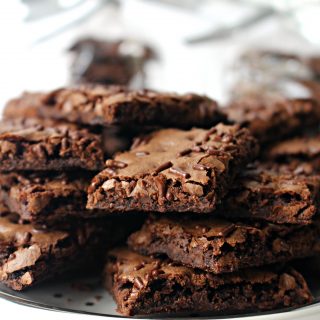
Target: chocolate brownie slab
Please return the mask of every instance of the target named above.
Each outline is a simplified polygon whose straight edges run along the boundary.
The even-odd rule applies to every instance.
[[[98,266],[99,255],[106,249],[124,239],[125,235],[124,221],[117,217],[108,220],[96,222],[88,222],[80,224],[74,224],[69,228],[63,225],[57,230],[45,230],[35,229],[33,225],[16,223],[16,217],[10,215],[0,218],[0,281],[15,290],[22,290],[31,286],[38,282],[68,270],[83,267],[90,265],[91,258],[95,258],[95,262]],[[133,228],[129,226],[129,230]]]
[[[276,225],[271,223],[259,222],[235,222],[209,217],[199,218],[175,216],[167,217],[155,217],[147,219],[141,230],[137,231],[130,236],[128,240],[129,247],[135,251],[145,255],[164,254],[174,261],[187,266],[200,269],[217,274],[236,271],[243,268],[260,266],[275,263],[286,262],[298,258],[302,258],[315,255],[320,252],[320,223],[315,223],[314,225],[299,227],[301,226]]]
[[[91,133],[87,130],[70,124],[48,120],[30,119],[17,118],[13,119],[2,120],[0,124],[0,171],[23,170],[72,170],[76,169],[97,170],[103,168],[103,154],[101,140],[99,136]]]
[[[83,85],[77,87],[63,88],[47,93],[38,96],[39,102],[34,102],[35,96],[23,95],[19,98],[14,99],[12,103],[29,105],[35,103],[42,106],[41,112],[44,117],[51,117],[91,125],[118,125],[122,127],[138,127],[145,126],[174,127],[190,128],[191,126],[209,127],[218,122],[224,118],[215,101],[207,97],[194,94],[188,94],[180,95],[172,93],[163,93],[150,90],[143,90],[135,91],[121,86]]]
[[[108,261],[104,271],[105,286],[113,295],[118,306],[118,310],[122,315],[130,316],[158,313],[165,314],[171,314],[184,312],[194,313],[198,312],[213,313],[233,313],[259,310],[269,310],[286,307],[298,307],[309,303],[313,300],[312,296],[304,279],[298,272],[291,268],[283,269],[250,269],[235,273],[218,275],[177,265],[168,261],[142,256],[124,248],[119,248],[111,251],[108,256]]]
[[[306,129],[317,128],[320,121],[320,106],[318,102],[312,99],[293,99],[269,101],[260,101],[256,99],[252,99],[248,98],[233,102],[225,110],[227,117],[231,122],[237,123],[250,129],[253,134],[259,141],[264,142],[276,141],[282,138],[298,132],[301,132]]]
[[[134,130],[128,130],[124,128],[120,128],[115,126],[105,127],[103,129],[98,126],[87,128],[91,130],[91,131],[102,135],[103,146],[103,150],[106,157],[111,157],[117,152],[127,150],[130,146],[134,137],[140,135],[141,132]],[[9,101],[6,105],[4,109],[3,116],[5,119],[24,118],[32,118],[39,119],[36,121],[47,121],[47,119],[42,117],[41,113],[42,105],[41,101],[43,96],[41,93],[29,93],[27,92],[22,95],[26,98],[16,98]],[[152,131],[153,128],[143,128],[144,133]]]
[[[315,134],[317,135],[309,136],[297,137],[278,142],[270,147],[265,154],[266,158],[270,159],[274,161],[282,163],[301,162],[306,162],[312,164],[314,168],[318,171],[320,168],[320,134]]]
[[[264,220],[276,223],[303,224],[310,224],[318,213],[319,200],[320,196],[320,176],[313,171],[309,172],[302,164],[296,165],[290,164],[290,166],[284,165],[266,164],[259,163],[250,166],[240,174],[236,181],[232,186],[229,193],[226,197],[222,207],[218,212],[222,217],[233,218],[245,217],[244,218]]]
[[[3,111],[3,119],[22,118],[36,118],[40,115],[39,111],[41,107],[42,103],[41,103],[43,95],[41,92],[24,92],[21,97],[10,99],[6,104]]]
[[[135,141],[130,151],[117,154],[114,159],[106,161],[106,168],[94,178],[88,190],[88,208],[105,209],[111,211],[150,211],[165,212],[169,211],[184,212],[196,212],[200,213],[211,212],[221,200],[228,190],[237,173],[257,154],[256,142],[247,129],[241,129],[237,126],[229,126],[220,124],[208,130],[196,129],[186,131],[175,129],[167,129],[158,131]]]
[[[99,211],[86,210],[87,194],[87,189],[90,183],[93,174],[89,172],[49,172],[20,172],[0,173],[0,201],[7,207],[8,211],[14,212],[18,214],[21,221],[37,224],[51,225],[56,222],[62,220],[72,217],[81,219],[86,218],[90,218],[99,215]]]

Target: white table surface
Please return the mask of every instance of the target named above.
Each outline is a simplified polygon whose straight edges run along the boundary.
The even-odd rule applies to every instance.
[[[50,41],[34,47],[25,48],[28,30],[13,19],[12,12],[7,6],[8,2],[0,3],[0,34],[1,40],[0,49],[0,109],[6,100],[25,90],[49,90],[63,85],[68,82],[68,75],[67,68],[69,61],[65,51],[72,41],[81,35],[122,36],[132,37],[147,41],[156,48],[160,55],[160,61],[153,63],[149,68],[149,75],[148,86],[156,89],[183,92],[192,91],[199,93],[204,93],[221,101],[226,101],[226,88],[229,80],[225,73],[231,68],[235,58],[246,48],[271,48],[287,50],[296,50],[303,53],[313,51],[317,49],[303,40],[297,35],[286,30],[277,17],[270,18],[260,23],[254,28],[241,32],[227,39],[195,46],[188,46],[182,41],[186,36],[200,32],[218,20],[222,21],[227,17],[220,14],[210,21],[192,16],[190,12],[177,13],[164,7],[147,4],[141,0],[126,1],[122,14],[116,14],[113,10],[107,9],[101,10],[84,25],[70,30]],[[44,319],[49,320],[69,319],[78,320],[98,317],[48,311],[18,305],[0,298],[0,314],[2,319],[6,315],[11,319],[22,318],[28,320]],[[289,315],[283,314],[271,317],[273,319],[303,319],[314,320],[319,319],[320,312],[311,311],[302,313],[298,311]],[[226,14],[231,17],[239,11],[227,11]],[[268,319],[259,316],[260,320]]]

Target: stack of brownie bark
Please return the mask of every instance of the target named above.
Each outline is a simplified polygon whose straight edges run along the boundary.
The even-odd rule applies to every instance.
[[[127,246],[110,251],[104,273],[105,284],[116,300],[119,312],[126,315],[136,315],[154,313],[200,312],[242,312],[250,310],[267,310],[279,308],[300,306],[312,301],[312,297],[302,276],[286,263],[292,260],[316,255],[320,251],[319,240],[320,231],[317,215],[320,179],[316,172],[304,171],[305,163],[300,163],[284,165],[275,161],[264,160],[265,156],[258,152],[257,142],[251,134],[255,135],[264,150],[265,146],[271,147],[276,140],[303,132],[306,125],[315,129],[320,121],[319,104],[312,100],[296,99],[268,105],[253,105],[249,111],[247,105],[241,105],[236,109],[229,108],[225,110],[228,120],[237,124],[219,124],[209,129],[194,128],[190,130],[168,129],[160,130],[135,140],[130,151],[117,154],[106,162],[106,168],[94,178],[88,192],[88,208],[105,210],[109,212],[128,212],[141,211],[148,212],[148,218],[142,227],[128,238]]]
[[[101,127],[124,128],[131,125],[141,132],[148,132],[150,127],[158,127],[153,132],[141,135],[134,140],[129,150],[115,154],[104,161],[104,168],[94,176],[87,190],[87,208],[69,215],[77,218],[77,225],[83,226],[90,221],[83,217],[100,216],[99,227],[106,230],[103,223],[107,223],[112,229],[108,234],[130,232],[126,226],[117,224],[113,219],[122,218],[133,227],[136,217],[146,212],[147,218],[127,239],[127,245],[109,249],[103,273],[104,284],[114,297],[120,313],[127,315],[215,312],[231,313],[301,306],[312,302],[312,296],[302,275],[288,264],[291,260],[317,255],[320,250],[320,227],[317,215],[320,182],[316,157],[311,156],[315,149],[310,141],[310,153],[305,156],[295,149],[296,141],[289,143],[285,139],[308,139],[304,129],[308,125],[309,134],[315,134],[320,118],[320,108],[317,102],[309,99],[283,100],[275,103],[232,106],[222,111],[214,101],[206,97],[193,94],[179,95],[148,90],[132,91],[122,87],[83,86],[74,88],[64,88],[48,93],[25,94],[9,103],[5,111],[6,118],[14,114],[13,110],[33,110],[43,123],[39,130],[48,131],[46,121],[54,122],[87,130],[84,136],[76,135],[74,149],[71,141],[58,143],[59,147],[47,147],[47,141],[57,141],[56,124],[51,126],[44,145],[42,136],[27,127],[17,137],[15,129],[7,130],[0,142],[4,170],[42,170],[42,179],[50,179],[49,170],[68,171],[70,167],[77,168],[76,179],[101,169],[103,149],[95,158],[95,143],[87,140],[90,135],[101,136]],[[11,178],[3,189],[3,203],[11,212],[22,211],[19,205],[12,205],[12,200],[18,190],[29,184],[26,180]],[[63,216],[70,203],[70,196],[64,193],[53,201],[50,212],[45,211],[46,219]],[[1,263],[3,272],[18,264],[9,262],[26,249],[24,243],[10,259],[10,251]],[[103,252],[110,244],[110,238],[99,239],[96,251]],[[42,203],[31,195],[32,209],[42,207]],[[28,208],[25,192],[19,199],[22,209]],[[38,185],[35,189],[49,185],[47,180],[35,180]],[[81,149],[86,148],[77,158],[72,151]],[[35,217],[34,212],[19,217]],[[28,167],[22,159],[31,159]],[[70,161],[60,162],[61,158],[67,157]],[[285,150],[285,155],[279,155],[279,150]],[[54,183],[54,191],[61,188]],[[20,243],[20,235],[13,243]],[[58,167],[52,164],[55,159]]]
[[[121,230],[114,232],[115,226],[123,225],[123,219],[118,217],[105,220],[91,218],[100,214],[97,210],[93,211],[86,210],[86,191],[91,179],[95,172],[103,167],[103,151],[101,145],[100,137],[86,129],[76,125],[47,119],[27,118],[21,118],[17,109],[17,117],[1,120],[0,139],[0,199],[1,207],[0,230],[0,278],[2,282],[15,290],[22,290],[40,281],[76,267],[82,266],[88,268],[90,259],[99,259],[101,252],[125,236]]]
[[[8,102],[5,108],[0,133],[0,202],[1,206],[0,235],[1,242],[0,275],[1,281],[15,290],[22,290],[46,278],[84,264],[87,271],[89,265],[98,264],[106,249],[126,238],[139,223],[142,216],[105,215],[105,210],[86,210],[87,190],[91,180],[104,166],[105,146],[110,152],[110,142],[102,129],[104,126],[111,130],[125,127],[131,123],[143,124],[154,126],[158,120],[162,123],[175,126],[194,125],[203,125],[211,120],[217,122],[222,116],[215,102],[208,98],[195,95],[160,94],[152,91],[131,91],[122,87],[81,86],[73,88],[64,88],[47,93],[26,93]],[[173,115],[174,108],[179,114],[169,119],[168,114]],[[113,124],[119,127],[110,129]],[[93,264],[90,258],[96,259]],[[108,141],[102,143],[103,138]]]

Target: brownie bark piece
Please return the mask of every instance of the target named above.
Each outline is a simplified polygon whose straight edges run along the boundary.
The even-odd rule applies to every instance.
[[[319,171],[320,167],[320,133],[312,136],[304,136],[296,137],[282,141],[272,145],[265,154],[266,158],[280,163],[284,163],[289,164],[293,162],[299,162],[304,163],[304,162],[312,164],[315,170]]]
[[[52,225],[59,221],[71,218],[84,219],[95,217],[100,214],[99,210],[86,210],[87,194],[87,189],[94,174],[84,171],[82,172],[20,172],[0,173],[0,201],[7,209],[6,211],[18,213],[21,222],[29,222],[39,225]]]
[[[130,316],[158,313],[165,314],[202,312],[207,313],[237,313],[247,311],[256,311],[269,310],[286,307],[298,307],[312,302],[313,298],[303,277],[298,272],[291,268],[277,269],[268,268],[262,269],[250,269],[235,273],[218,275],[178,265],[167,260],[163,260],[142,256],[131,251],[126,248],[117,248],[108,253],[108,260],[104,272],[105,286],[113,295],[118,306],[118,310],[122,315]]]
[[[77,83],[91,83],[114,84],[129,85],[134,78],[138,76],[144,77],[143,70],[146,62],[155,57],[153,50],[149,47],[139,42],[125,39],[114,41],[108,41],[91,38],[84,38],[77,41],[70,49],[73,54],[73,61],[71,67],[72,82]]]
[[[14,98],[8,101],[5,106],[3,112],[3,119],[24,118],[37,118],[41,115],[39,111],[41,107],[42,103],[43,93],[39,92],[24,92],[20,97]]]
[[[236,181],[232,186],[219,212],[221,216],[229,218],[237,218],[242,217],[250,219],[255,219],[264,220],[276,223],[302,224],[310,224],[318,214],[318,210],[320,194],[320,176],[313,171],[309,172],[305,170],[302,165],[290,166],[261,163],[249,167],[240,174]]]
[[[293,134],[301,132],[306,129],[317,128],[320,120],[320,105],[316,100],[310,99],[294,99],[267,101],[261,101],[249,98],[247,99],[241,99],[230,104],[225,110],[228,119],[232,122],[237,123],[250,129],[254,136],[263,143],[275,141]]]
[[[86,129],[75,126],[77,125],[48,120],[16,118],[18,119],[9,119],[1,121],[0,136],[0,171],[23,170],[72,170],[76,169],[97,170],[103,168],[103,153],[101,139],[98,135],[92,133]]]
[[[229,126],[220,124],[208,130],[196,129],[186,131],[175,129],[166,129],[158,131],[135,141],[130,151],[117,154],[114,159],[106,161],[106,168],[94,178],[88,190],[88,208],[106,209],[110,212],[117,211],[149,211],[166,212],[170,211],[183,212],[195,212],[202,213],[211,212],[221,200],[228,190],[236,175],[257,153],[257,147],[256,142],[247,129],[241,129],[237,126]]]
[[[151,90],[131,90],[122,86],[82,85],[83,86],[70,87],[58,89],[49,93],[37,94],[39,101],[35,101],[35,95],[25,94],[18,98],[13,99],[10,103],[22,105],[27,105],[34,104],[41,105],[40,112],[43,117],[50,117],[91,125],[118,125],[122,127],[140,127],[148,126],[189,128],[193,126],[204,126],[209,127],[223,119],[224,116],[218,107],[216,102],[208,97],[195,94],[188,94],[180,95],[173,93],[164,93]]]
[[[153,217],[148,219],[140,230],[131,235],[128,240],[128,244],[131,249],[145,255],[164,254],[174,261],[192,268],[198,268],[215,274],[233,272],[243,268],[254,267],[283,262],[315,255],[320,252],[320,222],[307,226],[297,226],[279,225],[263,222],[234,222],[222,219],[212,218],[203,218],[183,217],[174,215],[169,217]]]
[[[0,218],[0,281],[14,290],[23,290],[41,281],[71,269],[85,268],[89,270],[90,265],[99,264],[101,259],[101,252],[123,240],[126,235],[126,222],[120,217],[115,217],[109,220],[81,223],[74,223],[70,226],[61,225],[54,230],[50,230],[36,229],[32,224],[17,224],[16,217],[11,214]],[[129,224],[128,228],[132,230],[132,228]]]

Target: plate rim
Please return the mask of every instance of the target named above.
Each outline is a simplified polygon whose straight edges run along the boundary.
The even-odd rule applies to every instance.
[[[292,312],[301,312],[311,310],[313,311],[320,308],[320,297],[315,299],[314,301],[308,304],[301,307],[281,308],[283,309],[268,311],[264,311],[253,313],[246,313],[235,315],[225,315],[221,316],[217,315],[207,315],[192,317],[190,315],[183,317],[183,315],[174,314],[166,316],[162,314],[156,315],[146,315],[130,317],[118,314],[111,314],[89,311],[73,309],[74,308],[59,307],[44,303],[34,301],[5,292],[0,289],[0,298],[4,299],[11,302],[21,305],[45,310],[59,312],[80,314],[97,316],[109,318],[128,319],[132,318],[143,319],[161,319],[165,318],[169,319],[175,317],[187,319],[213,319],[211,320],[220,319],[249,319],[255,317],[259,317],[271,315],[284,314],[288,314]]]

